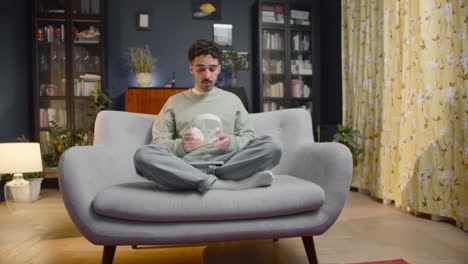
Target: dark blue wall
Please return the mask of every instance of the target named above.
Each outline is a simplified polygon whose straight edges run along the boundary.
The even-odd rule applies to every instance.
[[[233,24],[233,45],[236,50],[252,52],[250,8],[256,0],[222,0],[222,21],[209,21],[191,20],[191,0],[156,1],[152,0],[107,0],[107,44],[108,86],[114,98],[112,109],[124,110],[124,89],[129,86],[136,86],[134,73],[129,71],[125,55],[130,47],[149,45],[154,56],[158,58],[154,75],[153,86],[162,86],[171,77],[172,72],[176,72],[176,87],[191,87],[194,82],[188,68],[187,49],[195,39],[213,39],[213,23]],[[15,141],[16,137],[24,135],[31,138],[33,129],[32,98],[30,27],[30,0],[16,0],[3,2],[0,11],[0,20],[2,41],[0,41],[0,74],[2,82],[0,88],[0,142]],[[320,1],[320,16],[322,75],[322,86],[324,90],[322,96],[323,112],[322,117],[323,123],[339,123],[341,118],[340,21],[340,0]],[[246,87],[250,108],[252,110],[252,68],[248,71],[239,71],[239,85]],[[151,31],[136,30],[136,11],[147,11],[151,13]],[[313,0],[293,0],[306,3]]]
[[[16,141],[16,138],[22,135],[31,138],[33,129],[32,112],[32,87],[29,38],[30,36],[29,1],[25,0],[16,0],[14,1],[3,1],[0,10],[0,35],[1,35],[0,48],[0,142],[7,142]]]
[[[191,15],[191,1],[187,0],[158,1],[150,0],[114,0],[108,2],[108,69],[108,86],[113,92],[115,99],[112,108],[122,110],[124,106],[124,96],[125,88],[129,86],[136,86],[135,74],[129,71],[126,56],[129,47],[149,45],[151,52],[158,60],[153,77],[153,86],[163,86],[166,81],[170,80],[173,71],[176,74],[176,87],[192,87],[194,83],[188,68],[189,63],[186,52],[194,40],[201,39],[213,39],[213,23],[233,24],[233,47],[238,51],[246,51],[251,53],[251,25],[250,9],[256,0],[222,0],[222,21],[214,21],[192,20]],[[150,24],[151,31],[136,30],[136,11],[147,11],[151,13]],[[249,98],[249,105],[252,105],[252,80],[251,71],[239,71],[239,85],[244,86]]]

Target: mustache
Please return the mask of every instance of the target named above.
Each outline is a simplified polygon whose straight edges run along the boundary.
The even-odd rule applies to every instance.
[[[206,82],[213,83],[212,81],[208,79],[204,79],[202,82],[202,83]]]

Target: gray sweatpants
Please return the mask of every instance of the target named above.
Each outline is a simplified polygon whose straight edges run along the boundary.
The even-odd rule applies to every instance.
[[[281,143],[275,138],[271,136],[261,136],[250,141],[238,150],[208,159],[210,161],[223,161],[225,164],[217,167],[213,166],[202,168],[197,168],[191,165],[185,160],[175,155],[167,148],[163,146],[153,144],[141,146],[134,155],[134,163],[136,171],[139,175],[157,183],[166,189],[175,190],[197,190],[203,193],[210,189],[217,179],[230,180],[240,180],[248,177],[259,171],[271,169],[277,165],[281,159],[282,149]]]

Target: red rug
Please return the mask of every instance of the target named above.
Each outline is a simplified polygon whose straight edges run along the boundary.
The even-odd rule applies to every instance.
[[[351,264],[410,264],[408,263],[402,259],[397,259],[395,260],[379,261],[373,262],[369,262],[353,263],[348,263]]]

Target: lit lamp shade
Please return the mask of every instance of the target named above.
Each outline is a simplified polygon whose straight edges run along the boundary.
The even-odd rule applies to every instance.
[[[39,172],[43,170],[39,143],[19,142],[21,143],[0,143],[0,174],[14,174],[13,180],[5,184],[5,196],[11,195],[13,200],[18,201],[31,201],[31,183],[23,179],[23,173]]]

